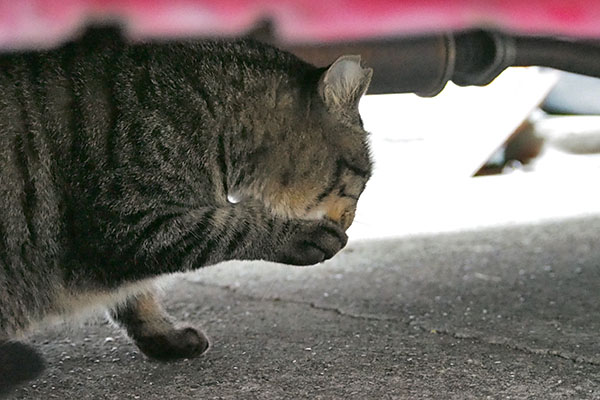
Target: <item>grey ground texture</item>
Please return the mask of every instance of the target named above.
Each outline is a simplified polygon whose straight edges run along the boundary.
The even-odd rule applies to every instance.
[[[58,326],[36,334],[28,339],[42,352],[49,366],[41,377],[10,394],[9,399],[477,399],[600,399],[600,217],[589,217],[542,224],[508,227],[458,233],[350,243],[340,254],[324,264],[303,268],[264,263],[227,263],[177,278],[164,293],[164,303],[172,316],[202,328],[213,341],[210,350],[200,358],[165,364],[147,360],[118,329],[98,318],[73,326]]]

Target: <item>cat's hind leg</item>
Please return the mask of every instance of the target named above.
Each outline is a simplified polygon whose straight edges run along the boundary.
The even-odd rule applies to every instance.
[[[162,361],[196,357],[205,352],[209,346],[209,341],[202,332],[192,327],[176,328],[168,315],[162,308],[151,291],[128,298],[126,302],[114,307],[109,313],[114,322],[123,327],[141,351],[150,358]]]
[[[0,339],[0,398],[24,382],[31,380],[38,376],[43,370],[45,365],[43,359],[35,349],[23,343],[11,341],[4,341]]]

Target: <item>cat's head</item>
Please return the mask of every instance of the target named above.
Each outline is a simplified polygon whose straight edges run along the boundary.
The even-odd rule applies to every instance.
[[[367,135],[358,111],[358,102],[367,90],[372,76],[372,69],[362,67],[359,56],[341,56],[330,67],[317,70],[318,76],[312,80],[309,96],[288,96],[296,117],[285,118],[278,126],[278,143],[265,154],[262,164],[264,176],[270,176],[253,193],[275,214],[291,218],[314,219],[326,218],[337,222],[346,230],[353,221],[358,199],[371,175],[372,166]]]

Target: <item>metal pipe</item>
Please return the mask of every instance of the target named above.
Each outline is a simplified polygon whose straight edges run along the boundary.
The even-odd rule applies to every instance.
[[[516,56],[513,65],[518,66],[523,66],[540,65],[590,76],[600,77],[600,42],[596,41],[584,40],[555,39],[546,37],[527,37],[521,36],[514,39],[516,51]]]
[[[284,47],[300,57],[318,66],[328,66],[338,57],[345,54],[360,54],[366,65],[374,68],[374,74],[369,90],[369,94],[415,92],[425,96],[434,96],[442,90],[452,75],[454,63],[454,43],[451,35],[439,35],[399,39],[386,39],[346,43],[341,43],[310,45],[299,45]]]
[[[284,47],[310,62],[319,66],[327,66],[342,54],[360,54],[367,65],[375,70],[369,94],[414,92],[422,96],[434,96],[442,90],[449,80],[461,86],[476,85],[487,85],[505,69],[511,66],[545,66],[596,77],[600,77],[600,41],[579,40],[560,38],[510,35],[499,32],[479,30],[419,37],[411,37],[354,42],[310,45],[296,45]]]

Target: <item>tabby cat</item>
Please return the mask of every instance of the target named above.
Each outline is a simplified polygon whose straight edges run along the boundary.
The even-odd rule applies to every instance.
[[[192,357],[203,353],[209,345],[207,338],[193,327],[177,328],[152,295],[156,276],[189,270],[229,260],[264,260],[295,265],[312,265],[331,258],[345,246],[359,196],[371,174],[371,159],[357,104],[370,83],[373,70],[361,67],[359,56],[342,56],[328,68],[316,68],[281,50],[249,40],[226,41],[129,43],[111,30],[94,30],[57,49],[0,54],[0,387],[31,377],[41,369],[41,360],[32,348],[9,340],[31,330],[35,325],[101,305],[148,357],[163,360]]]

